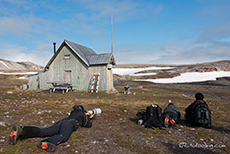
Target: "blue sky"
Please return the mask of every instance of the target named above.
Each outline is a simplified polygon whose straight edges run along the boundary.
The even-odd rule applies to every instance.
[[[185,64],[224,60],[229,60],[230,56],[230,0],[109,0],[19,0],[0,0],[0,58],[15,61],[29,61],[45,66],[53,54],[53,41],[57,43],[58,48],[65,38],[66,39],[93,49],[97,53],[106,53],[110,52],[111,46],[111,15],[113,15],[113,43],[115,60],[117,64],[130,63],[159,64]]]

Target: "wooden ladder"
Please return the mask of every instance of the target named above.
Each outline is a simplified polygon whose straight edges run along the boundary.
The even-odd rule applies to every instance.
[[[93,79],[91,89],[91,93],[93,93],[95,91],[97,94],[99,85],[100,77],[100,73],[94,73],[93,77],[92,81]]]

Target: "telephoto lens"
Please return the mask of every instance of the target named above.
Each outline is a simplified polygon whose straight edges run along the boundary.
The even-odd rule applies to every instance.
[[[100,108],[96,108],[92,110],[87,111],[92,115],[93,114],[94,114],[98,115],[102,113],[102,110]]]

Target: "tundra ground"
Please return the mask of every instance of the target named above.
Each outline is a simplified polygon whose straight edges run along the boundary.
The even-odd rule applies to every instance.
[[[215,153],[229,153],[230,149],[230,116],[229,112],[230,108],[229,102],[230,94],[230,89],[225,87],[197,85],[169,84],[156,84],[144,82],[120,81],[115,82],[115,87],[119,92],[110,94],[102,92],[92,94],[87,92],[74,91],[64,94],[58,91],[54,93],[49,93],[49,91],[25,91],[13,88],[17,84],[27,83],[27,80],[21,80],[4,76],[0,76],[0,83],[0,153],[46,153],[46,151],[36,148],[41,138],[33,138],[18,141],[16,145],[9,145],[9,137],[12,127],[16,125],[46,127],[63,118],[67,117],[73,106],[77,104],[84,106],[86,110],[100,107],[103,112],[100,116],[95,117],[92,128],[86,128],[82,127],[78,130],[73,132],[69,140],[65,143],[58,145],[55,153],[136,153]],[[167,105],[170,99],[180,111],[182,116],[176,130],[169,128],[164,128],[146,129],[136,124],[136,112],[153,103],[158,104],[163,110]],[[207,129],[199,127],[192,127],[186,121],[184,117],[186,107],[194,101],[194,96],[196,92],[202,92],[205,96],[205,100],[210,106],[212,113],[212,129]],[[127,95],[123,94],[123,86],[127,84],[131,85],[131,94]]]

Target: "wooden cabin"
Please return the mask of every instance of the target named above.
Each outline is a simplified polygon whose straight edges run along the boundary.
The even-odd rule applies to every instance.
[[[28,86],[29,84],[29,89],[47,89],[52,88],[52,84],[48,84],[51,82],[56,82],[71,83],[73,89],[83,91],[91,90],[90,89],[92,83],[92,79],[94,74],[100,74],[100,81],[98,87],[99,91],[105,91],[110,92],[114,91],[113,82],[112,66],[116,64],[112,53],[97,54],[91,49],[81,45],[65,40],[63,42],[50,60],[44,68],[44,71],[40,72],[36,75],[30,76]]]

